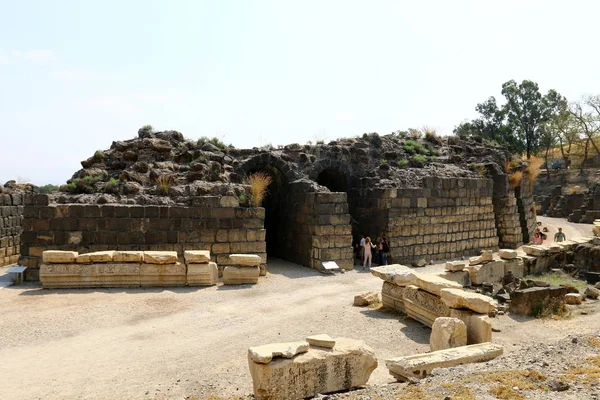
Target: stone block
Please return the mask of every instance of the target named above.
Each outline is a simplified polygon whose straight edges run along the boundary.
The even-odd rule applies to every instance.
[[[387,282],[393,283],[400,286],[405,286],[413,283],[410,277],[411,273],[412,275],[411,269],[406,266],[398,264],[392,264],[392,265],[373,267],[370,270],[371,274]]]
[[[516,250],[508,249],[500,249],[498,252],[500,258],[508,260],[517,258],[517,254]]]
[[[77,263],[96,263],[113,262],[114,251],[99,251],[97,252],[79,254],[76,259]]]
[[[211,260],[210,251],[202,250],[185,250],[184,253],[184,259],[187,264],[202,264],[209,263]]]
[[[149,264],[174,264],[178,262],[177,251],[144,251],[144,263]]]
[[[418,354],[402,357],[394,358],[386,360],[386,365],[391,375],[400,381],[406,381],[413,378],[420,379],[424,378],[430,375],[433,369],[438,368],[447,368],[470,363],[483,362],[488,361],[502,355],[504,349],[500,345],[489,343],[482,343],[471,345],[436,351],[424,354]]]
[[[115,251],[113,255],[113,261],[121,263],[135,262],[140,263],[143,261],[143,251]]]
[[[452,262],[447,262],[445,265],[445,270],[453,272],[462,271],[465,269],[467,262],[465,261],[450,261]]]
[[[242,267],[234,266],[226,266],[223,270],[223,283],[227,285],[240,284],[254,284],[258,283],[258,279],[260,275],[260,269],[258,266],[250,267],[246,266]]]
[[[306,338],[306,341],[312,346],[327,348],[333,348],[335,345],[335,340],[330,337],[329,335],[325,334],[320,334],[316,335],[312,335]]]
[[[464,308],[483,314],[488,314],[497,309],[497,302],[490,297],[480,294],[458,289],[442,289],[441,294],[441,299],[444,304],[450,308],[459,309]]]
[[[252,267],[254,266],[258,266],[262,263],[261,257],[255,254],[230,254],[229,256],[230,264],[240,266],[248,266]]]
[[[469,272],[466,270],[454,272],[449,271],[445,271],[436,273],[434,274],[444,279],[454,282],[458,283],[464,287],[470,287],[472,283],[471,281]]]
[[[366,292],[355,296],[354,299],[353,305],[356,306],[367,306],[371,304],[377,303],[380,301],[378,292]]]
[[[186,268],[185,264],[181,264],[177,262],[170,264],[158,264],[142,263],[140,269],[140,280],[141,286],[151,287],[152,286],[162,287],[169,286],[185,286],[187,281],[186,274]]]
[[[569,293],[565,295],[565,302],[566,304],[577,305],[582,303],[583,298],[581,294],[577,293]]]
[[[548,250],[546,247],[539,245],[525,245],[521,247],[523,251],[527,255],[537,257],[544,256],[548,254]]]
[[[448,280],[436,275],[428,274],[414,273],[413,275],[412,284],[424,290],[437,296],[440,296],[442,289],[447,288],[451,288],[462,289],[462,285],[452,281]]]
[[[249,360],[255,363],[266,364],[270,363],[274,357],[292,358],[294,356],[298,354],[307,352],[310,347],[309,343],[305,341],[297,341],[299,342],[276,343],[252,347],[248,349],[248,356]]]
[[[449,317],[439,317],[433,322],[432,331],[430,337],[430,352],[468,345],[467,344],[467,328],[464,322],[460,319]]]
[[[481,250],[481,260],[485,262],[488,261],[493,261],[493,251],[491,250]]]
[[[334,349],[311,347],[308,352],[297,355],[290,359],[281,358],[272,360],[269,364],[256,363],[249,358],[249,367],[253,382],[254,395],[257,400],[276,400],[299,399],[312,397],[319,393],[323,394],[346,390],[364,385],[368,380],[372,372],[378,366],[374,351],[362,341],[336,337]]]
[[[386,281],[383,283],[382,290],[382,303],[384,307],[405,313],[404,298],[403,298],[405,287],[398,286],[393,284]]]
[[[469,272],[472,284],[476,285],[480,285],[484,283],[495,283],[500,281],[504,275],[504,261],[493,261],[485,264],[475,265],[471,265],[466,268]]]
[[[450,316],[450,309],[443,303],[439,297],[420,289],[416,286],[410,285],[405,287],[403,294],[404,305],[406,314],[413,319],[427,326],[431,327],[436,318],[441,317],[446,317]]]
[[[213,262],[201,264],[187,264],[187,286],[194,286],[213,285],[217,283],[218,279],[218,269],[217,264]]]
[[[479,314],[470,310],[460,309],[450,309],[450,316],[453,318],[457,318],[463,321],[467,327],[467,344],[474,344],[488,342],[492,342],[492,326],[490,320],[487,314]]]
[[[536,287],[519,290],[514,291],[511,295],[511,300],[509,310],[512,313],[519,315],[530,315],[535,311],[545,308],[551,299],[559,299],[556,301],[562,301],[567,293],[569,288],[559,286],[553,287]]]
[[[125,264],[115,263],[103,263],[101,264],[42,264],[40,268],[40,279],[44,288],[82,288],[105,287],[140,287],[140,264],[130,263]]]
[[[514,259],[504,260],[504,274],[511,272],[515,277],[522,278],[528,274],[525,273],[525,269],[523,260],[519,258]]]
[[[42,259],[43,263],[47,264],[54,263],[60,264],[75,263],[79,252],[67,251],[48,250],[42,253]]]

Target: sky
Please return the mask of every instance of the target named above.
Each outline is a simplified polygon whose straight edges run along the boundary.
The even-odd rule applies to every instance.
[[[246,148],[349,137],[372,131],[384,134],[411,127],[433,127],[441,134],[449,134],[462,120],[476,118],[475,105],[493,95],[500,99],[501,85],[508,79],[537,81],[542,92],[555,89],[572,101],[587,93],[600,94],[596,26],[600,3],[592,1],[519,0],[454,1],[254,0],[136,0],[70,1],[0,0],[0,184],[12,179],[38,184],[63,184],[95,150],[109,148],[113,141],[134,138],[142,125],[150,124],[157,130],[177,130],[192,139],[213,135],[237,147]]]

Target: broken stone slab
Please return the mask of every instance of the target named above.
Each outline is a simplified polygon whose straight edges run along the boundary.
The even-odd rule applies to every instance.
[[[483,263],[484,262],[482,257],[480,256],[469,257],[469,265],[473,266],[474,265],[479,265]]]
[[[113,262],[114,251],[101,251],[97,252],[79,254],[77,257],[77,263],[96,263]]]
[[[144,251],[144,263],[149,264],[174,264],[178,262],[177,252],[173,251]]]
[[[382,305],[386,308],[391,309],[405,313],[404,296],[405,287],[398,286],[384,280],[382,288]]]
[[[257,400],[277,400],[300,399],[313,397],[318,393],[322,394],[336,392],[362,386],[366,384],[371,374],[377,366],[377,360],[373,349],[361,341],[344,338],[335,338],[336,343],[334,349],[311,347],[308,352],[297,355],[290,359],[276,358],[268,364],[257,363],[249,359],[249,367],[253,382],[254,395]]]
[[[450,261],[445,264],[445,270],[453,272],[463,271],[465,269],[466,265],[466,261]]]
[[[75,263],[79,252],[67,251],[49,250],[42,253],[42,259],[43,263],[48,264],[53,263],[62,264]]]
[[[489,342],[492,342],[492,325],[489,316],[486,314],[479,314],[470,310],[460,309],[450,309],[450,317],[459,319],[464,322],[467,327],[467,345]]]
[[[206,250],[185,250],[184,253],[184,259],[187,264],[205,264],[211,262],[210,251]]]
[[[565,303],[567,304],[574,305],[578,305],[582,303],[583,298],[581,294],[577,293],[569,293],[565,295]]]
[[[263,262],[260,256],[253,254],[230,254],[229,259],[231,264],[237,266],[247,266],[251,267],[258,266]]]
[[[408,278],[409,274],[412,274],[411,269],[406,266],[398,264],[384,266],[374,267],[370,269],[371,274],[387,282],[392,283],[398,284],[406,281],[406,284],[398,286],[405,286],[412,283]]]
[[[469,272],[466,270],[453,272],[444,270],[445,271],[434,273],[434,274],[450,281],[456,282],[464,287],[470,287],[472,283],[471,281]]]
[[[422,268],[428,265],[428,264],[427,260],[423,259],[419,259],[419,260],[411,262],[411,265],[416,268]]]
[[[244,284],[257,284],[260,274],[260,268],[257,266],[252,267],[246,266],[242,267],[234,266],[226,266],[223,270],[223,283],[227,285]]]
[[[472,284],[477,285],[481,285],[486,282],[495,283],[500,281],[504,275],[504,261],[493,261],[485,264],[479,265],[471,265],[465,268],[469,271]]]
[[[54,288],[96,288],[100,287],[104,288],[140,287],[140,264],[132,263],[108,263],[90,264],[70,263],[68,264],[41,264],[40,269],[40,278],[43,288],[47,289]]]
[[[448,280],[436,275],[430,274],[413,273],[412,284],[430,293],[440,296],[441,290],[445,288],[451,288],[462,289],[462,285],[452,281]]]
[[[493,261],[493,251],[491,250],[481,250],[481,257],[482,261],[486,262],[487,261]]]
[[[551,244],[547,246],[549,253],[553,254],[557,253],[561,253],[559,252],[563,251],[563,247],[558,244]]]
[[[367,306],[371,304],[377,303],[380,301],[379,294],[376,292],[366,292],[355,296],[354,299],[353,305],[356,306]]]
[[[178,286],[185,286],[187,281],[185,264],[177,263],[171,264],[158,264],[142,263],[140,267],[140,282],[142,287],[155,287]]]
[[[545,247],[541,245],[523,245],[522,247],[522,251],[527,255],[537,257],[544,256],[548,254],[548,249]]]
[[[578,244],[592,243],[593,237],[574,237],[576,238],[572,238],[571,240]]]
[[[335,345],[335,340],[330,337],[329,335],[325,334],[320,334],[316,335],[313,335],[306,338],[306,341],[312,346],[327,348],[333,348]]]
[[[561,286],[553,286],[551,287],[533,287],[514,291],[510,297],[511,300],[509,310],[512,313],[525,316],[530,315],[536,310],[544,309],[551,299],[558,299],[554,301],[564,301],[564,296],[568,293],[568,288]]]
[[[431,328],[436,318],[441,317],[446,317],[450,316],[450,309],[442,302],[440,298],[426,291],[422,290],[418,287],[413,285],[409,285],[404,288],[403,295],[403,301],[406,314],[411,318]]]
[[[432,331],[430,337],[430,350],[435,351],[467,345],[467,328],[465,323],[460,319],[449,317],[438,317],[434,322],[432,326]]]
[[[217,264],[213,262],[202,264],[188,264],[186,278],[187,276],[187,286],[194,286],[213,285],[217,283],[218,279],[218,269]]]
[[[523,260],[519,258],[515,258],[517,259],[504,260],[504,272],[505,276],[510,271],[514,277],[522,278],[526,275]]]
[[[113,262],[121,262],[125,263],[129,262],[136,263],[141,263],[143,260],[143,251],[115,251],[113,255]]]
[[[483,314],[487,314],[497,310],[497,303],[490,297],[480,294],[458,289],[441,289],[441,299],[448,307],[457,309],[464,308]]]
[[[304,353],[308,351],[310,346],[308,342],[304,341],[296,341],[298,342],[276,343],[252,347],[248,351],[248,356],[251,361],[262,364],[267,364],[271,362],[274,357],[292,358],[294,356],[300,353]]]
[[[386,365],[391,375],[399,381],[406,381],[412,378],[421,379],[430,375],[433,369],[438,368],[446,368],[471,363],[488,361],[502,355],[503,351],[503,347],[497,344],[489,343],[477,344],[436,351],[424,354],[418,354],[402,357],[394,358],[386,360]]]
[[[500,249],[498,252],[500,258],[507,260],[516,259],[518,255],[516,250],[508,249]]]

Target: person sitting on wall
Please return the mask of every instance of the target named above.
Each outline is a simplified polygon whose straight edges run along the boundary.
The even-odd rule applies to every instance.
[[[562,232],[562,228],[558,228],[558,232],[554,235],[554,242],[562,242],[566,240],[566,235]]]
[[[363,270],[365,269],[367,263],[368,261],[368,266],[369,270],[371,268],[372,260],[372,250],[376,248],[377,246],[371,242],[371,241],[370,237],[366,237],[365,242],[363,246],[364,251]]]

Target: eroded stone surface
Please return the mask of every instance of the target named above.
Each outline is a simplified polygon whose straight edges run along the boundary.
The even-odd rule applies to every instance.
[[[441,301],[450,308],[460,309],[461,308],[469,309],[478,313],[487,314],[497,309],[497,303],[490,297],[480,294],[458,289],[441,289]]]
[[[488,342],[492,342],[492,325],[488,316],[489,315],[479,314],[470,310],[458,309],[450,309],[450,316],[459,319],[464,322],[467,327],[467,341],[468,345]]]
[[[418,354],[402,357],[394,358],[386,360],[386,365],[389,370],[390,374],[400,381],[405,381],[412,378],[421,379],[426,377],[431,374],[432,370],[436,368],[446,368],[469,363],[482,362],[490,360],[499,356],[504,352],[501,345],[489,343],[477,344],[436,351],[424,354]]]
[[[449,317],[438,317],[434,322],[432,326],[432,331],[430,337],[430,350],[435,351],[467,345],[467,328],[465,323],[460,319]]]
[[[398,264],[394,264],[392,265],[373,267],[370,270],[371,274],[385,281],[390,283],[394,283],[400,286],[405,286],[412,283],[409,277],[412,273],[410,269],[406,266]],[[396,282],[394,282],[394,278],[396,278]],[[402,285],[403,282],[407,282]]]
[[[217,283],[218,279],[218,268],[217,264],[213,262],[202,264],[187,264],[187,285],[190,286],[213,285]]]
[[[251,267],[260,265],[262,261],[260,256],[253,254],[232,254],[228,256],[231,264],[238,266],[249,266]]]
[[[469,271],[472,284],[476,285],[480,285],[484,283],[495,283],[500,281],[504,275],[504,261],[493,261],[485,264],[477,265],[471,265],[466,268]]]
[[[501,259],[514,259],[518,257],[516,250],[508,249],[500,249],[498,253]]]
[[[577,293],[569,293],[565,295],[565,301],[567,304],[576,305],[581,304],[583,299],[582,295]]]
[[[187,280],[186,273],[186,266],[177,262],[173,264],[156,264],[142,263],[140,267],[140,280],[141,286],[155,286],[159,287],[170,286],[185,286]]]
[[[296,341],[298,342],[276,343],[252,347],[248,351],[248,356],[250,360],[256,363],[266,364],[271,362],[274,357],[292,358],[294,356],[300,353],[304,353],[308,351],[310,346],[308,342],[304,341]]]
[[[112,262],[113,260],[114,251],[100,251],[98,252],[86,253],[78,255],[76,261],[79,263],[95,263]]]
[[[257,284],[260,274],[260,269],[258,266],[250,267],[246,267],[226,266],[223,271],[223,283],[227,285],[234,284]]]
[[[311,347],[308,352],[296,356],[290,359],[274,359],[268,364],[256,363],[249,358],[249,365],[252,378],[255,398],[259,400],[277,400],[300,399],[312,397],[318,393],[322,394],[340,391],[362,386],[366,384],[371,374],[377,366],[377,361],[374,351],[362,341],[344,338],[335,338],[335,348],[330,349]]]
[[[418,321],[425,325],[431,327],[436,318],[441,317],[446,317],[450,316],[450,309],[443,303],[439,297],[418,288],[417,286],[411,285],[405,287],[403,294],[405,312],[409,317]]]
[[[450,281],[439,276],[430,274],[413,274],[414,276],[412,284],[430,293],[440,296],[441,290],[445,288],[453,288],[462,289],[462,285],[452,281]]]
[[[330,337],[329,335],[325,334],[319,334],[317,335],[313,335],[306,338],[306,341],[312,346],[322,347],[327,348],[333,348],[335,345],[335,340]]]
[[[205,264],[211,261],[210,251],[198,250],[185,250],[184,253],[184,258],[186,263],[191,264]]]
[[[144,262],[147,264],[174,264],[178,262],[177,252],[173,251],[144,251]]]
[[[52,263],[64,264],[69,263],[75,263],[79,252],[67,251],[48,250],[42,253],[42,261],[47,264]]]
[[[382,303],[384,307],[402,312],[405,312],[404,297],[403,299],[405,287],[398,286],[384,280],[382,287]]]
[[[134,262],[141,263],[143,260],[143,252],[141,251],[115,251],[113,255],[113,261],[116,262]]]
[[[466,266],[467,262],[465,261],[452,261],[450,262],[446,262],[445,267],[447,271],[455,272],[464,270]]]
[[[132,263],[112,263],[86,264],[72,263],[70,264],[42,264],[40,268],[40,278],[43,288],[82,288],[105,287],[140,287],[140,264]]]
[[[354,299],[353,305],[356,306],[367,306],[371,304],[377,303],[380,301],[378,292],[366,292],[355,296]]]

